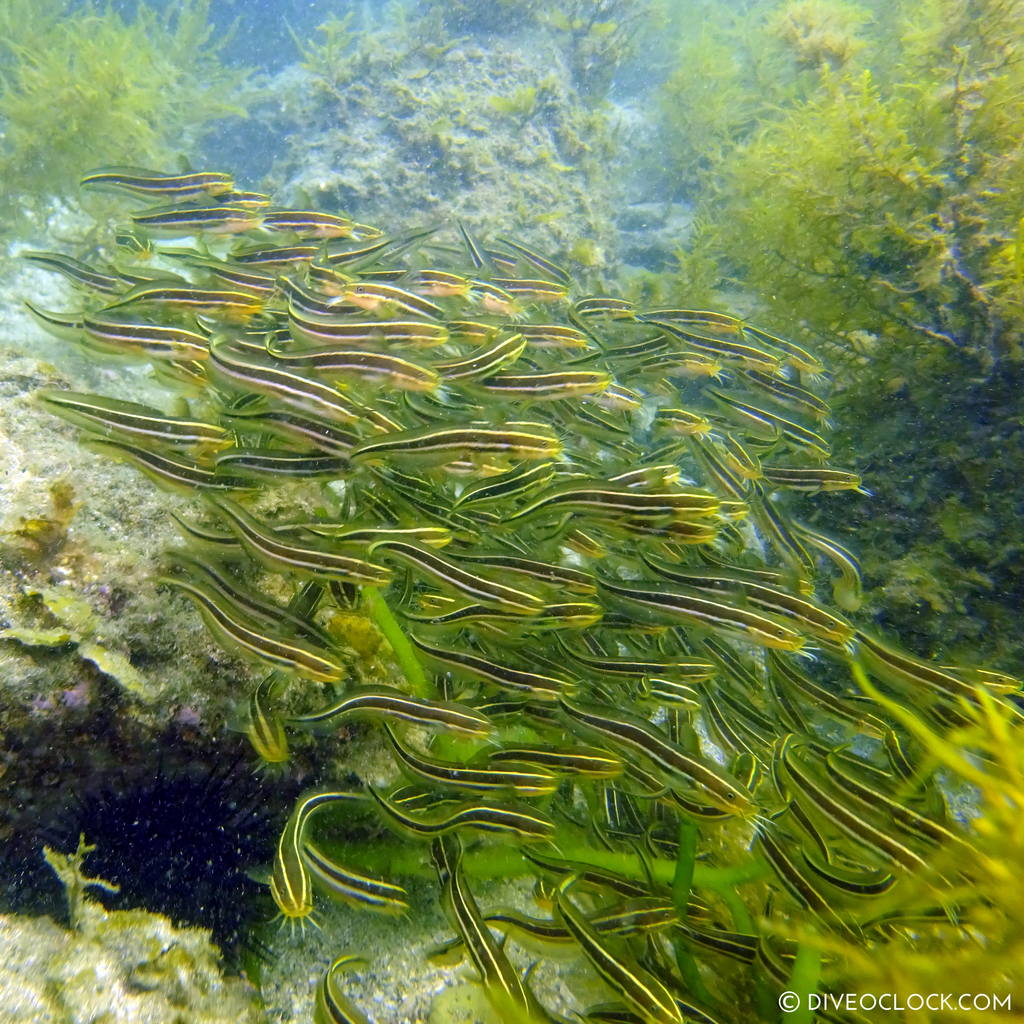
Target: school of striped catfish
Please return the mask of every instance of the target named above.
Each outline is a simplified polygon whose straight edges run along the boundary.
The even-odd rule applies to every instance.
[[[856,472],[829,466],[827,368],[806,349],[722,311],[639,307],[621,296],[586,294],[559,263],[514,238],[453,224],[390,232],[333,213],[277,208],[266,195],[237,190],[230,174],[107,167],[85,174],[81,186],[122,195],[127,206],[101,266],[57,251],[21,254],[74,284],[81,308],[60,312],[27,305],[42,326],[96,358],[145,362],[174,397],[174,413],[97,395],[47,389],[37,400],[80,430],[87,448],[137,467],[160,487],[202,499],[197,515],[174,515],[184,539],[160,582],[193,602],[215,641],[263,670],[246,703],[247,735],[262,762],[287,762],[290,736],[364,721],[393,756],[393,781],[304,793],[273,850],[270,894],[286,922],[307,923],[325,896],[371,913],[409,913],[403,879],[379,877],[320,839],[320,822],[370,819],[431,861],[454,937],[436,956],[469,964],[501,1021],[561,1021],[508,959],[506,941],[544,955],[575,950],[607,985],[608,1003],[575,1008],[584,1021],[663,1024],[772,1018],[763,997],[791,986],[801,949],[815,946],[827,977],[833,940],[878,948],[968,921],[972,835],[906,712],[937,731],[955,728],[975,708],[996,700],[1015,718],[1017,680],[997,672],[936,664],[857,623],[863,581],[853,552],[792,516],[790,495],[865,491]],[[482,903],[470,864],[497,844],[518,852],[518,874],[535,878],[536,913]],[[391,644],[397,672],[385,685],[354,685],[335,623],[363,613]],[[344,988],[359,960],[347,949],[327,969],[314,998],[317,1024],[368,1021]],[[287,514],[258,511],[274,487]]]

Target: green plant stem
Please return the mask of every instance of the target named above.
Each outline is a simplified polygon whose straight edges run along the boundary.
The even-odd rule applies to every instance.
[[[728,908],[732,916],[734,928],[738,931],[753,935],[756,931],[755,925],[745,904],[731,886],[714,885],[710,886]],[[762,867],[766,868],[763,862],[759,862]]]
[[[673,881],[673,900],[681,921],[685,923],[688,917],[688,904],[691,891],[696,863],[697,829],[692,822],[684,820],[679,823],[678,834],[679,853],[676,860]]]
[[[697,827],[693,822],[682,820],[679,825],[678,834],[679,852],[677,856],[672,885],[673,901],[681,923],[686,924],[688,917],[688,907],[696,865]],[[697,998],[706,1003],[710,1001],[710,996],[701,978],[688,938],[680,932],[674,940],[673,945],[677,964],[687,989]]]
[[[365,871],[410,877],[434,875],[424,845],[414,840],[392,843],[377,839],[364,845],[348,844],[331,847],[343,862]],[[646,863],[639,855],[605,850],[576,844],[559,838],[558,857],[610,870],[641,882],[647,882],[650,876],[656,884],[672,887],[677,862],[661,858],[647,858]],[[732,891],[735,886],[761,879],[768,873],[767,865],[760,859],[739,865],[720,868],[694,864],[692,886],[696,889],[710,889],[728,903],[731,899],[741,903]],[[511,845],[466,852],[465,865],[468,875],[480,878],[532,875],[536,870],[524,860],[516,847]]]
[[[417,696],[428,698],[434,696],[434,688],[428,680],[412,646],[377,587],[364,586],[361,593],[364,606],[390,645],[397,661],[413,693]]]
[[[797,949],[788,983],[788,989],[799,997],[797,1008],[786,1015],[787,1024],[812,1024],[815,1015],[810,1005],[810,995],[817,990],[820,979],[820,954],[819,949],[801,942]]]

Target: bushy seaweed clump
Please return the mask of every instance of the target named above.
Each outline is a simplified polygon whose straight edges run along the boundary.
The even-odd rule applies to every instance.
[[[900,63],[879,70],[853,59],[834,71],[827,61],[818,66],[816,89],[730,152],[714,176],[715,201],[707,206],[706,250],[718,253],[726,273],[771,296],[823,340],[869,345],[884,333],[886,347],[962,346],[993,357],[1014,347],[1013,326],[1023,315],[1016,247],[1024,188],[1019,184],[1021,161],[1016,128],[1024,111],[1024,74],[1013,62],[1011,48],[1000,49],[971,18],[953,24],[942,39],[921,39],[921,30],[905,26]]]
[[[1015,419],[1002,415],[1020,384],[1020,333],[1024,320],[1024,251],[1020,218],[1024,205],[1024,158],[1018,129],[1024,115],[1024,70],[1019,59],[1024,6],[1014,0],[853,5],[801,0],[755,4],[738,14],[699,4],[681,42],[679,69],[663,87],[662,109],[681,184],[697,202],[697,229],[672,285],[685,284],[691,305],[713,303],[716,291],[742,289],[762,296],[775,318],[827,350],[844,372],[837,404],[854,430],[848,437],[882,502],[897,512],[898,529],[886,539],[872,534],[867,568],[881,577],[903,628],[913,629],[920,609],[941,613],[920,627],[932,648],[944,633],[966,647],[999,615],[998,597],[1020,593],[1021,578],[1000,551],[1014,517],[1002,485],[1015,472],[1010,457]],[[896,565],[892,541],[912,551]],[[983,641],[995,648],[1004,642],[996,632]],[[898,438],[916,437],[913,454]]]
[[[10,0],[0,6],[0,177],[5,182],[0,206],[5,222],[53,195],[66,193],[83,167],[100,163],[171,164],[183,153],[192,150],[213,121],[230,116],[244,116],[246,70],[224,66],[220,57],[227,37],[215,35],[209,20],[209,0],[189,0],[169,6],[162,15],[141,5],[129,19],[112,6],[93,2],[75,4],[66,0]]]

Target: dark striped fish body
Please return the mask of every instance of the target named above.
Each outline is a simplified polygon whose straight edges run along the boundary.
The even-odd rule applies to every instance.
[[[815,467],[778,467],[764,466],[764,478],[771,486],[811,493],[829,493],[842,490],[853,490],[866,495],[871,493],[863,488],[860,476],[853,472]]]
[[[309,917],[313,911],[312,881],[303,854],[310,817],[324,806],[361,798],[359,793],[340,791],[324,791],[303,796],[298,799],[277,843],[270,884],[271,894],[282,916],[290,920],[301,920]]]
[[[346,460],[358,441],[357,435],[325,419],[295,411],[271,408],[263,398],[257,407],[243,408],[235,405],[223,412],[222,416],[237,432],[266,433],[294,442],[312,445],[319,450]]]
[[[188,206],[146,210],[130,215],[134,224],[150,233],[158,234],[181,235],[194,233],[223,234],[237,234],[257,228],[262,224],[262,211],[248,207],[236,207],[228,205],[211,205],[202,207]]]
[[[159,280],[140,284],[132,288],[115,303],[108,305],[103,312],[131,305],[150,305],[178,311],[197,313],[212,313],[232,323],[244,323],[262,310],[262,299],[248,292],[230,289],[200,288],[178,282]]]
[[[104,294],[115,295],[123,289],[123,281],[115,274],[98,270],[75,258],[59,253],[29,250],[23,250],[18,253],[19,257],[45,269],[61,274],[74,285]]]
[[[713,517],[719,510],[719,500],[706,492],[671,491],[659,493],[647,493],[635,490],[625,485],[600,484],[596,482],[572,483],[559,485],[540,495],[530,504],[514,513],[509,519],[516,519],[535,515],[542,512],[579,512],[602,518],[636,517],[646,519],[699,519]]]
[[[268,230],[294,233],[301,237],[330,238],[338,238],[350,236],[353,230],[353,222],[347,218],[325,212],[278,209],[270,209],[263,212],[261,218],[261,226]]]
[[[525,670],[520,670],[494,662],[483,656],[467,650],[451,650],[438,648],[428,644],[414,635],[410,635],[410,639],[421,651],[457,673],[495,684],[504,689],[525,692],[538,699],[553,700],[561,693],[570,688],[570,683],[564,680]]]
[[[535,747],[518,747],[511,746],[500,748],[492,754],[489,760],[493,764],[511,763],[524,766],[536,766],[563,776],[579,776],[604,779],[617,777],[624,769],[623,763],[618,757],[596,748],[574,747],[570,749],[558,749]]]
[[[378,311],[386,318],[395,313],[420,316],[439,321],[444,319],[444,309],[423,297],[395,286],[362,280],[356,280],[348,283],[341,289],[340,298],[367,310]]]
[[[569,273],[564,268],[547,257],[527,247],[522,243],[507,236],[498,236],[497,241],[511,249],[528,263],[547,274],[552,279],[566,286],[570,284],[571,280]]]
[[[317,547],[282,537],[236,503],[225,500],[216,500],[211,503],[225,519],[248,552],[273,571],[290,572],[309,578],[373,585],[384,585],[391,579],[387,569],[357,556],[340,553],[325,546]]]
[[[782,377],[771,375],[752,369],[742,370],[744,379],[757,388],[765,391],[780,403],[799,412],[806,413],[827,427],[831,410],[826,402],[811,392],[792,383]]]
[[[616,676],[639,677],[667,677],[690,683],[706,681],[715,675],[715,664],[705,659],[674,658],[670,659],[589,655],[560,640],[560,647],[571,659],[598,673]]]
[[[485,424],[450,427],[435,427],[397,432],[366,443],[353,452],[353,459],[380,461],[395,458],[418,460],[428,464],[431,460],[443,462],[454,461],[461,458],[481,458],[507,456],[521,461],[556,459],[561,451],[561,444],[546,424],[524,423],[509,423],[500,428]]]
[[[354,321],[341,319],[336,313],[299,310],[293,301],[289,307],[289,330],[295,341],[312,345],[413,345],[417,347],[429,347],[443,344],[449,339],[449,328],[443,324],[413,320],[400,320]]]
[[[413,752],[400,743],[391,726],[384,725],[399,764],[411,775],[434,785],[458,788],[474,792],[488,793],[510,791],[520,796],[543,796],[554,792],[558,785],[557,777],[546,769],[528,767],[482,766],[442,761]]]
[[[306,715],[293,717],[290,721],[295,724],[312,725],[328,722],[341,722],[347,718],[366,718],[385,721],[400,720],[419,725],[436,727],[469,735],[486,736],[492,731],[492,724],[485,716],[465,706],[449,702],[442,702],[411,696],[393,688],[377,687],[350,693],[340,701],[328,707]]]
[[[196,255],[188,250],[177,256],[191,266],[211,277],[232,287],[266,299],[274,295],[278,290],[278,280],[275,275],[267,271]],[[163,249],[163,254],[170,256],[175,254]]]
[[[439,554],[433,550],[407,541],[383,539],[371,545],[368,552],[371,556],[381,552],[381,557],[385,560],[396,557],[415,571],[422,573],[440,586],[454,590],[484,604],[490,604],[513,613],[528,615],[538,611],[543,607],[544,600],[536,595],[499,582],[465,568],[456,561]]]
[[[230,604],[224,598],[205,585],[174,577],[162,577],[159,581],[184,591],[198,607],[210,631],[229,647],[263,663],[288,670],[317,681],[336,681],[343,677],[345,670],[329,651],[317,649],[307,642],[272,632],[262,623],[251,618],[244,610]]]
[[[856,929],[840,915],[824,893],[817,879],[808,874],[805,864],[793,855],[795,844],[785,842],[783,835],[775,829],[760,825],[756,830],[757,847],[771,866],[783,889],[799,904],[809,910],[825,924],[835,931],[848,937],[856,937]]]
[[[522,333],[514,333],[503,338],[499,337],[494,343],[482,352],[477,352],[468,357],[435,364],[433,369],[442,375],[447,381],[468,380],[488,376],[497,370],[516,361],[522,354],[528,342]]]
[[[856,843],[912,871],[929,872],[929,865],[924,856],[905,841],[888,825],[877,824],[866,817],[861,809],[841,794],[797,755],[794,737],[790,734],[778,742],[773,762],[773,773],[788,791],[794,792],[812,808]]]
[[[826,372],[824,365],[812,354],[805,349],[793,342],[770,334],[748,324],[743,324],[743,332],[745,336],[764,345],[769,348],[773,348],[782,353],[783,361],[802,373],[806,373],[812,380],[818,378]]]
[[[695,590],[713,595],[720,594],[737,598],[750,607],[790,620],[804,632],[842,648],[852,648],[855,631],[850,623],[813,602],[778,588],[738,578],[726,572],[721,574],[676,568],[654,558],[644,556],[645,564],[663,577]]]
[[[344,993],[337,976],[344,969],[355,963],[363,963],[359,957],[343,956],[335,960],[326,971],[316,990],[313,1020],[314,1024],[372,1024],[369,1018],[350,1001]]]
[[[254,750],[265,764],[281,764],[287,762],[289,755],[288,742],[281,717],[275,713],[271,705],[275,677],[272,673],[255,687],[249,701],[249,715],[246,727],[246,734]]]
[[[637,319],[643,322],[665,322],[690,327],[725,337],[740,336],[744,321],[730,315],[714,311],[670,308],[649,310],[637,313]]]
[[[585,349],[590,346],[590,339],[581,331],[573,327],[557,324],[544,324],[520,323],[515,327],[525,338],[531,349],[546,347],[577,350]]]
[[[562,696],[560,705],[567,718],[590,733],[598,735],[647,759],[670,787],[676,788],[685,780],[698,784],[706,798],[722,810],[732,814],[745,815],[753,811],[751,796],[716,765],[686,751],[653,725],[640,717],[609,707],[577,703]]]
[[[295,452],[272,448],[237,448],[223,451],[215,459],[216,467],[241,476],[272,481],[291,478],[296,479],[337,479],[346,475],[349,465],[347,457],[317,451]]]
[[[396,356],[359,349],[349,349],[336,346],[322,346],[296,351],[273,349],[269,353],[277,362],[286,366],[306,367],[323,378],[343,380],[356,378],[378,386],[390,386],[413,391],[434,391],[442,380],[435,371]]]
[[[106,166],[87,172],[80,181],[81,187],[85,189],[125,192],[148,199],[163,199],[178,202],[226,195],[234,188],[233,178],[229,173],[204,171],[175,174],[128,166]]]
[[[215,338],[210,342],[210,371],[214,380],[234,391],[255,391],[288,408],[323,419],[333,424],[348,425],[359,423],[363,417],[363,410],[328,383],[315,380],[282,366],[267,355],[258,354],[233,342],[229,338]]]
[[[139,321],[114,315],[88,314],[82,318],[82,326],[86,341],[90,347],[107,353],[144,359],[183,360],[207,360],[209,353],[208,339],[201,334],[181,327]]]
[[[475,384],[489,395],[501,399],[527,401],[554,401],[602,393],[612,384],[612,378],[605,373],[584,371],[555,371],[546,373],[516,374],[505,373],[483,378]]]
[[[319,846],[304,837],[302,844],[301,855],[305,867],[309,872],[314,885],[331,897],[354,908],[392,915],[402,915],[408,911],[407,893],[404,888],[379,878],[363,874],[338,862],[327,855]]]
[[[665,332],[669,337],[683,342],[686,347],[726,363],[736,363],[741,366],[770,374],[778,373],[781,366],[781,359],[761,349],[724,336],[713,335],[685,328],[663,319],[645,318],[645,322],[650,323]]]
[[[83,313],[67,313],[45,310],[25,300],[24,306],[36,322],[48,333],[60,339],[77,343],[81,343],[84,329]]]
[[[564,284],[552,282],[544,279],[504,278],[491,278],[491,283],[514,297],[527,303],[564,302],[568,297],[568,290]]]
[[[577,300],[572,307],[572,314],[578,318],[587,318],[603,316],[615,319],[625,319],[630,320],[635,317],[635,305],[629,300],[608,296],[592,296]]]
[[[456,838],[437,838],[432,845],[432,858],[438,873],[447,910],[481,979],[486,995],[502,1020],[514,1021],[518,1024],[544,1024],[549,1018],[508,958],[484,921],[483,916],[466,881],[462,865],[462,845]]]
[[[555,829],[554,823],[544,815],[522,804],[516,805],[504,804],[500,806],[481,803],[461,804],[445,813],[422,817],[408,813],[406,809],[371,789],[372,794],[387,819],[402,832],[419,839],[433,838],[464,830],[487,833],[496,837],[505,836],[518,844],[549,841]]]
[[[651,973],[635,962],[619,956],[612,952],[583,915],[560,888],[556,897],[557,913],[601,978],[648,1024],[684,1024],[684,1017],[667,987]]]
[[[226,474],[220,474],[206,464],[187,459],[184,455],[141,446],[133,443],[87,437],[81,442],[86,448],[103,454],[117,461],[127,461],[140,470],[160,487],[189,495],[197,491],[243,491],[255,489],[251,480]]]
[[[859,650],[869,669],[888,681],[952,701],[963,699],[975,704],[978,699],[978,687],[937,666],[899,651],[865,632],[857,631],[856,638]]]
[[[601,580],[601,588],[626,602],[646,609],[657,619],[668,622],[681,622],[737,635],[760,646],[799,652],[807,642],[801,633],[771,618],[731,604],[698,596],[690,592],[657,583],[639,581],[624,583]]]
[[[542,462],[534,465],[518,466],[505,473],[487,478],[481,482],[472,482],[463,489],[455,502],[454,507],[492,503],[501,500],[532,492],[550,482],[555,472],[554,465],[550,462]]]
[[[160,444],[206,447],[212,449],[222,448],[229,443],[227,432],[217,425],[166,415],[148,406],[76,392],[43,390],[36,393],[36,397],[47,409],[77,426],[107,436],[114,436],[137,442],[151,441]]]
[[[269,246],[253,248],[245,248],[234,252],[233,257],[234,261],[242,265],[272,268],[277,267],[282,269],[303,267],[317,257],[321,252],[321,246],[314,244],[300,244],[284,246]]]

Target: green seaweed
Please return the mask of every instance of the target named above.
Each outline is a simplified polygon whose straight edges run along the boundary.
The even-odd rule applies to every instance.
[[[413,693],[419,696],[429,697],[433,694],[433,688],[429,682],[412,645],[377,588],[365,585],[362,589],[363,602],[371,617],[391,646],[396,659]]]
[[[567,55],[575,84],[588,103],[595,104],[605,99],[617,71],[637,54],[639,36],[651,17],[653,9],[649,0],[564,0],[561,4],[546,15],[547,23],[556,30]]]
[[[738,285],[770,296],[780,315],[841,355],[856,347],[857,331],[885,339],[886,350],[939,346],[964,348],[984,360],[1013,352],[1024,315],[1024,298],[1011,267],[1024,194],[1018,125],[1024,113],[1024,71],[1014,57],[1020,4],[986,0],[968,11],[957,3],[899,4],[871,25],[878,37],[856,35],[870,12],[849,5],[793,3],[772,10],[778,40],[753,53],[748,23],[714,23],[682,48],[680,69],[667,81],[662,98],[684,180],[697,182],[703,190],[698,213],[703,227],[689,255],[718,261],[721,285]],[[808,56],[808,38],[826,38],[840,57]],[[707,91],[690,81],[694,66],[716,70]],[[901,46],[894,50],[882,43],[895,22]],[[759,88],[769,71],[774,80],[765,91]]]
[[[528,120],[536,113],[538,106],[538,88],[533,86],[524,86],[507,96],[495,95],[488,97],[488,102],[498,113],[518,120],[522,122]]]
[[[340,90],[350,83],[357,72],[352,56],[364,38],[361,33],[350,28],[355,12],[350,12],[342,17],[331,16],[317,27],[318,36],[316,41],[306,41],[290,29],[293,40],[300,55],[302,67],[312,75],[315,86],[318,90],[337,96]]]
[[[786,990],[795,997],[794,1002],[795,1008],[786,1013],[789,1024],[811,1024],[816,1017],[812,1005],[811,998],[817,991],[820,982],[821,966],[821,957],[819,949],[807,944],[799,944],[793,962]]]
[[[678,828],[678,838],[679,850],[672,882],[673,901],[681,923],[685,925],[688,919],[688,905],[692,890],[696,861],[698,830],[693,822],[681,821]],[[704,1003],[710,1003],[710,996],[702,980],[688,940],[684,935],[678,935],[673,942],[676,962],[688,990]]]
[[[216,34],[209,20],[210,0],[185,0],[160,14],[141,5],[129,19],[113,6],[92,2],[77,5],[66,0],[9,0],[0,13],[0,121],[5,126],[0,151],[0,172],[5,184],[0,208],[7,223],[56,193],[73,191],[84,167],[116,163],[170,166],[183,150],[193,150],[214,121],[231,116],[245,116],[247,71],[224,65],[219,57],[228,37]]]
[[[724,12],[719,5],[688,3],[676,67],[659,96],[666,142],[680,188],[695,199],[694,229],[666,282],[652,285],[663,294],[685,290],[690,306],[736,305],[826,353],[843,378],[832,401],[842,428],[835,447],[839,461],[871,468],[866,481],[878,505],[897,510],[883,531],[862,500],[840,519],[826,502],[807,504],[807,513],[826,529],[862,528],[865,569],[878,586],[872,604],[928,651],[969,652],[978,644],[1016,671],[1024,655],[996,595],[1016,592],[1022,582],[1013,553],[1022,543],[1007,485],[1020,472],[1013,453],[1020,420],[1011,397],[1021,386],[1024,286],[1019,271],[1024,162],[1018,127],[1024,117],[1024,67],[1018,58],[1024,5],[1016,0],[879,4],[767,0]]]

